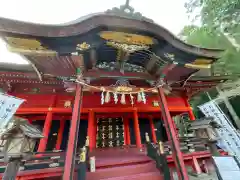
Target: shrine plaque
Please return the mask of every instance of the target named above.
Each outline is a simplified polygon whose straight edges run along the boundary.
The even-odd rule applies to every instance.
[[[232,156],[213,156],[214,165],[215,165],[217,172],[217,173],[219,180],[240,180],[240,168],[238,163],[236,159]]]

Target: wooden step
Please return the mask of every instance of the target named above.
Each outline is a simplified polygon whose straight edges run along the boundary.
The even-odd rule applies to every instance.
[[[156,167],[156,164],[152,162],[148,163],[135,165],[131,165],[115,167],[101,169],[97,169],[96,172],[88,172],[87,175],[87,180],[96,180],[110,178],[125,176],[129,176],[139,174],[151,172],[159,172]]]
[[[164,180],[164,177],[162,175],[161,176],[159,172],[150,172],[146,173],[142,173],[133,175],[125,176],[111,178],[103,179],[101,180]]]

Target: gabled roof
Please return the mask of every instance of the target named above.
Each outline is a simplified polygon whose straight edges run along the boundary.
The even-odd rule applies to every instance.
[[[4,18],[0,18],[0,33],[8,44],[11,45],[13,51],[21,53],[31,62],[32,67],[40,79],[50,75],[49,77],[74,76],[77,68],[81,68],[84,72],[84,76],[90,76],[90,78],[100,78],[102,71],[109,71],[113,74],[124,71],[133,72],[140,77],[147,77],[151,76],[155,80],[159,78],[167,65],[177,63],[166,76],[167,80],[173,82],[183,82],[199,70],[201,63],[204,65],[210,65],[221,56],[223,50],[217,49],[209,49],[197,47],[187,44],[179,39],[166,29],[156,24],[151,20],[134,11],[135,10],[127,3],[119,8],[114,8],[103,13],[92,14],[80,18],[71,22],[59,25],[44,25],[17,21]],[[123,52],[121,48],[109,44],[114,39],[118,44],[118,40],[122,45],[133,48],[141,48],[130,52]],[[121,77],[124,75],[120,74],[114,77]],[[115,40],[120,34],[120,38]]]
[[[24,135],[30,138],[36,139],[43,138],[42,132],[40,131],[34,126],[28,123],[26,119],[21,118],[17,117],[13,117],[6,128],[0,132],[0,136],[5,138],[13,133],[13,132],[18,131],[20,130]]]
[[[174,47],[180,50],[196,55],[204,57],[213,58],[217,58],[221,57],[221,52],[224,50],[218,49],[214,49],[202,48],[191,45],[184,42],[174,35],[169,31],[163,27],[154,23],[143,20],[133,19],[128,18],[114,15],[115,14],[103,13],[98,13],[96,14],[92,14],[71,22],[59,25],[45,25],[25,22],[9,19],[4,18],[0,18],[0,33],[4,36],[8,34],[14,34],[20,36],[26,36],[47,37],[51,38],[58,37],[67,37],[79,35],[84,34],[95,29],[99,27],[115,28],[119,27],[122,29],[131,29],[134,31],[141,31],[145,32],[162,39],[162,38],[172,45]]]

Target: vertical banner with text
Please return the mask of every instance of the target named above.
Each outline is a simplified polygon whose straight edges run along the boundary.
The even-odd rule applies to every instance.
[[[24,101],[23,99],[20,99],[13,96],[11,96],[4,94],[0,93],[0,129],[5,128],[8,123],[11,119],[12,117],[19,107]]]
[[[227,117],[222,111],[219,107],[214,101],[211,101],[199,106],[200,109],[206,117],[210,117],[208,116],[214,117],[214,120],[222,126],[222,128],[217,129],[218,134],[220,137],[221,138],[218,143],[223,149],[231,155],[236,156],[239,161],[240,159],[240,139],[239,134],[233,126],[232,124]]]

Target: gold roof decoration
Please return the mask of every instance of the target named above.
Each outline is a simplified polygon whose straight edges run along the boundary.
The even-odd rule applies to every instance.
[[[139,45],[127,44],[114,42],[110,41],[111,42],[107,42],[107,45],[114,47],[117,49],[120,49],[124,51],[125,52],[132,53],[136,51],[142,50],[146,50],[150,48],[149,47],[144,45]]]
[[[12,52],[14,52],[26,55],[32,55],[30,54],[39,55],[56,55],[57,53],[57,52],[50,50],[49,51],[46,47],[42,46],[41,42],[35,39],[20,38],[14,37],[7,37],[5,38],[8,44],[8,49]]]
[[[131,92],[133,89],[131,87],[125,86],[119,86],[115,88],[115,91],[118,92]]]
[[[117,92],[129,92],[133,91],[133,88],[137,87],[132,85],[131,85],[128,80],[124,79],[119,79],[121,80],[115,81],[117,82],[109,87],[115,88],[113,89]]]
[[[89,44],[85,42],[84,42],[80,44],[77,44],[76,50],[84,51],[85,50],[89,49],[91,47],[90,44]]]
[[[141,35],[135,34],[126,33],[122,32],[108,31],[103,31],[99,33],[100,37],[108,41],[113,41],[113,42],[129,44],[140,45],[153,45],[154,43],[154,39],[148,36]]]
[[[40,42],[34,39],[19,38],[13,37],[6,37],[7,43],[8,41],[9,46],[22,49],[37,50],[45,50],[46,48],[42,46]]]
[[[195,69],[207,69],[211,68],[211,64],[213,63],[213,60],[209,59],[196,59],[195,61],[191,63],[185,64],[185,67]]]

